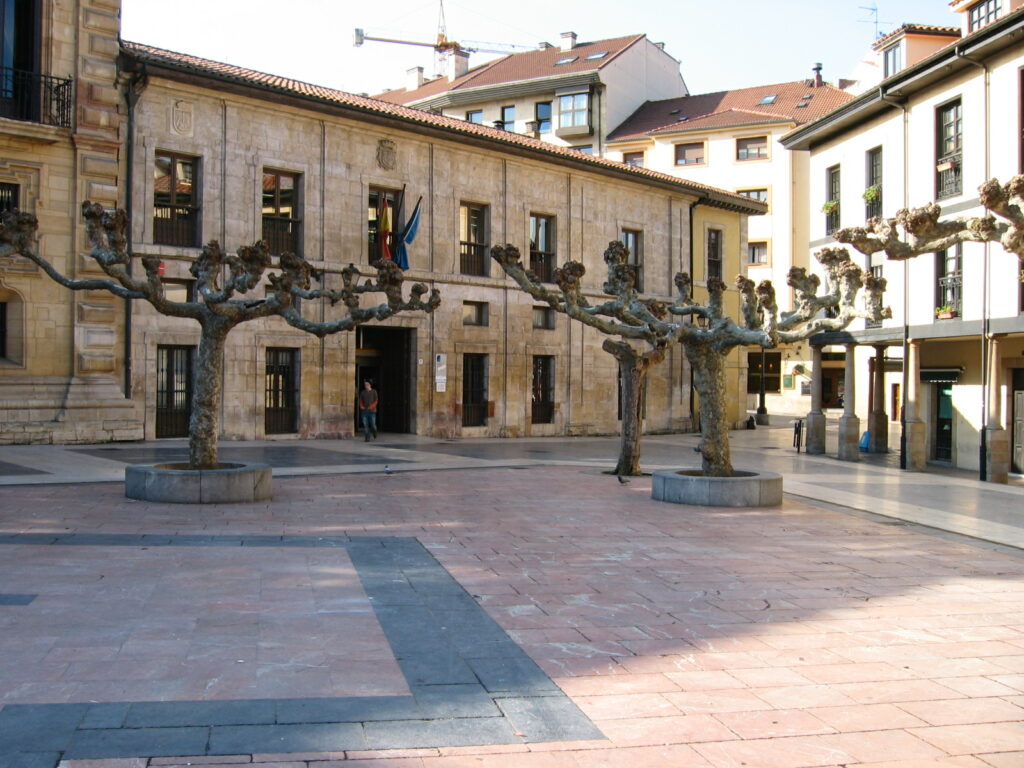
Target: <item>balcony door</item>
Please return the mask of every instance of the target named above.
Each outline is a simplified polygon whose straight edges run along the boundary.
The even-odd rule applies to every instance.
[[[22,120],[29,119],[39,111],[39,79],[40,3],[36,0],[0,0],[0,116]]]

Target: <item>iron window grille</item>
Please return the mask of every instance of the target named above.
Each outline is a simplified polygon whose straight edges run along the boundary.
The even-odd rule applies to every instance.
[[[465,353],[463,357],[462,427],[477,427],[486,425],[487,413],[487,354]]]
[[[290,252],[299,255],[300,249],[299,241],[301,222],[299,207],[299,174],[279,171],[263,170],[262,216],[262,239],[267,242],[270,253],[275,254]]]
[[[538,215],[530,215],[530,269],[541,282],[552,282],[555,263],[555,222],[554,217]]]
[[[882,211],[883,149],[879,147],[866,152],[866,161],[865,218],[881,217]],[[874,190],[870,195],[868,190]]]
[[[831,235],[840,228],[840,206],[841,182],[839,166],[834,166],[826,170],[826,208],[825,213],[826,217],[825,226],[826,234]]]
[[[72,127],[74,97],[73,82],[72,78],[59,78],[5,66],[0,68],[0,117],[21,121],[66,128]]]
[[[531,423],[536,424],[553,423],[554,409],[554,356],[533,356]]]
[[[265,401],[265,434],[285,434],[297,432],[299,395],[298,388],[298,350],[291,348],[266,348]]]
[[[936,296],[936,311],[941,310],[953,316],[958,316],[962,308],[963,279],[962,266],[962,242],[954,246],[936,254],[936,271],[937,275]]]
[[[962,106],[959,99],[938,109],[937,114],[936,161],[936,198],[941,199],[959,195],[962,191],[962,167],[963,127]]]
[[[195,185],[198,159],[172,153],[157,152],[154,161],[153,243],[194,248],[199,242],[199,209]]]
[[[761,376],[764,375],[765,392],[776,393],[781,393],[781,378],[782,352],[766,352],[757,351],[748,353],[747,394],[760,394]],[[762,353],[765,365],[762,371]]]
[[[194,346],[164,346],[157,347],[157,396],[155,426],[155,434],[157,438],[183,437],[188,436],[193,396],[193,372]]]
[[[487,206],[467,203],[462,203],[460,207],[460,272],[467,275],[486,276],[488,272],[487,245],[488,241],[487,228]]]

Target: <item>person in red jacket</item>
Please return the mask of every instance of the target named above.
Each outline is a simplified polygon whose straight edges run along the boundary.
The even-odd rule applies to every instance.
[[[374,440],[377,436],[377,431],[376,418],[379,399],[377,391],[373,387],[372,380],[366,379],[363,384],[363,389],[359,392],[358,400],[360,417],[364,431],[365,441],[369,441],[372,433]]]

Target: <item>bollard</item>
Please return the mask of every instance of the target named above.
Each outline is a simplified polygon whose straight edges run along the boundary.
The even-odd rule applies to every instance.
[[[794,426],[793,445],[799,454],[801,449],[803,426],[803,419],[794,420]]]

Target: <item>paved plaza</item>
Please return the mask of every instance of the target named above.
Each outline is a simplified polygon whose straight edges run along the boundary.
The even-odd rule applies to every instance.
[[[854,463],[795,453],[788,428],[733,433],[737,467],[782,471],[787,494],[782,508],[696,508],[651,501],[649,476],[621,483],[607,473],[618,447],[610,438],[441,441],[385,434],[379,440],[225,443],[223,459],[268,461],[276,468],[272,503],[200,506],[147,503],[126,499],[118,481],[127,462],[177,460],[182,443],[0,447],[0,768],[98,768],[257,763],[295,768],[384,768],[670,766],[750,768],[945,766],[1024,767],[1024,483],[995,486],[962,474],[901,473],[892,458]],[[694,434],[645,438],[646,471],[696,464]]]

